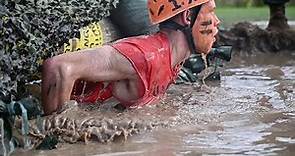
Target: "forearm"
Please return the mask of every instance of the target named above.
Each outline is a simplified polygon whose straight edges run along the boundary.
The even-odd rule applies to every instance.
[[[113,81],[129,79],[133,78],[136,72],[130,62],[123,56],[110,46],[103,46],[105,47],[94,49],[89,49],[76,52],[72,53],[59,55],[53,58],[46,60],[43,65],[42,78],[42,100],[45,114],[50,114],[55,111],[61,108],[64,103],[70,99],[71,94],[74,83],[77,79],[81,79],[94,82],[103,81]]]
[[[42,102],[43,108],[45,115],[51,114],[53,112],[57,110],[59,101],[57,96],[56,95],[57,87],[58,87],[56,75],[51,72],[50,73],[49,61],[45,61],[43,65],[42,78],[42,84],[41,88],[42,96]]]
[[[73,85],[75,80],[71,78],[72,77],[68,74],[67,69],[61,69],[64,67],[59,62],[54,59],[50,59],[45,61],[43,65],[42,78],[42,101],[44,112],[47,115],[61,108],[64,103],[65,102],[71,99],[70,98],[70,97]]]

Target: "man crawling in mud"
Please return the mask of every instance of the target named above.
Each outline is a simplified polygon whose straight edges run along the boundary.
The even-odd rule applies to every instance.
[[[46,60],[43,65],[42,82],[42,101],[45,114],[50,114],[61,109],[63,104],[67,101],[73,99],[79,102],[94,103],[98,101],[102,102],[111,97],[113,97],[123,106],[127,108],[141,106],[153,103],[160,98],[174,81],[185,59],[189,57],[191,53],[202,53],[206,54],[210,52],[212,46],[215,41],[215,36],[218,32],[217,27],[220,22],[215,13],[215,0],[148,0],[148,6],[151,22],[160,26],[160,31],[151,35],[126,38],[113,43],[109,45],[105,45],[99,48],[89,49],[67,54],[62,54]],[[88,86],[80,86],[80,80],[88,81]]]

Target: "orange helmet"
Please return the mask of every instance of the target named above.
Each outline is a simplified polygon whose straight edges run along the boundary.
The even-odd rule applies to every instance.
[[[209,1],[210,0],[148,0],[148,6],[149,14],[151,21],[153,24],[157,24],[166,20],[184,11],[194,7],[200,5]]]

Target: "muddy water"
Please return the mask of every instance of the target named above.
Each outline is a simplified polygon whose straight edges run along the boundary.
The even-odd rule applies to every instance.
[[[235,54],[231,63],[226,65],[222,72],[222,77],[220,82],[207,83],[211,88],[211,92],[206,92],[202,91],[200,84],[172,86],[169,90],[166,97],[157,105],[124,112],[120,117],[130,117],[144,119],[154,122],[162,122],[164,126],[160,126],[152,131],[143,131],[139,134],[129,137],[127,141],[104,144],[92,142],[87,145],[83,143],[75,144],[59,144],[58,149],[50,151],[40,151],[18,152],[14,155],[95,155],[118,156],[143,155],[198,155],[202,154],[207,155],[294,155],[295,151],[295,53],[287,53],[283,52],[279,54],[259,54],[256,56],[248,56],[240,54]],[[114,114],[114,112],[103,112],[103,113]]]

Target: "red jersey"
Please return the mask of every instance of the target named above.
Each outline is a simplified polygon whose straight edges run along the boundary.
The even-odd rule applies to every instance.
[[[146,105],[158,100],[166,91],[171,83],[175,82],[176,78],[181,66],[177,64],[173,69],[171,66],[171,58],[172,50],[171,52],[169,41],[167,37],[164,33],[159,32],[153,35],[133,37],[123,39],[119,40],[111,45],[114,48],[129,60],[132,65],[137,73],[139,77],[143,87],[138,88],[139,93],[143,96],[136,100],[132,101],[123,101],[117,98],[121,104],[127,107],[133,107]],[[83,88],[80,84],[80,88],[76,83],[73,93],[73,98],[80,102],[91,102],[100,101],[102,102],[112,96],[112,88],[110,84],[106,87],[101,83],[94,83],[88,84]],[[84,96],[80,96],[83,91]],[[87,93],[85,95],[85,89]]]

